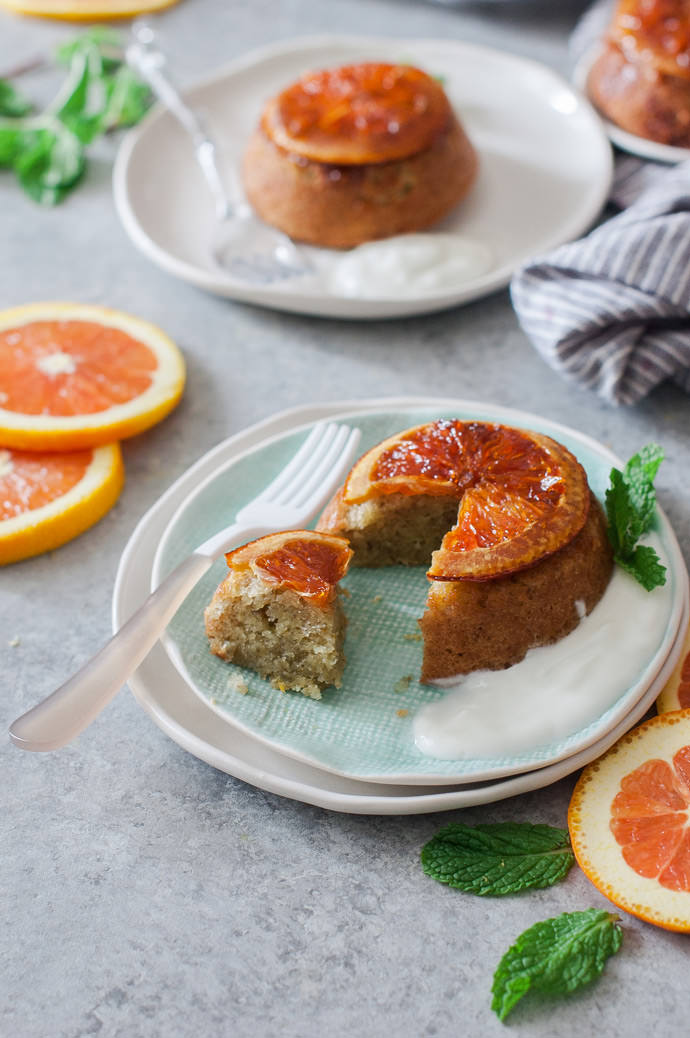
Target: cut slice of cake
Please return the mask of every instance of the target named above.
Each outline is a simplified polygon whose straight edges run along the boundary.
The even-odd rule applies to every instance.
[[[421,626],[424,642],[422,681],[451,677],[479,669],[501,669],[520,661],[530,648],[560,640],[597,604],[609,581],[613,565],[602,509],[590,491],[584,469],[567,448],[541,433],[490,423],[442,419],[394,435],[368,451],[356,464],[318,522],[319,529],[346,537],[353,548],[355,565],[426,564],[431,585]]]
[[[352,553],[345,539],[322,532],[299,530],[267,535],[225,555],[230,572],[217,589],[205,612],[206,631],[212,652],[223,659],[254,670],[282,690],[296,690],[313,699],[321,699],[321,690],[330,685],[340,686],[345,661],[343,651],[346,620],[341,606],[338,583],[346,573]]]

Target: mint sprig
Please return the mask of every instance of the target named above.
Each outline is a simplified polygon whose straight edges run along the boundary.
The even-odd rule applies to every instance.
[[[24,191],[38,203],[53,205],[61,201],[80,180],[86,167],[86,148],[99,136],[116,128],[134,125],[147,111],[150,101],[149,89],[135,76],[124,62],[121,34],[109,28],[94,27],[65,43],[58,50],[56,57],[58,62],[67,66],[66,76],[53,102],[41,113],[32,114],[30,102],[24,100],[11,85],[0,81],[0,165],[13,170]]]
[[[501,960],[494,975],[491,1007],[503,1022],[517,1003],[531,990],[549,996],[565,995],[596,979],[602,972],[608,958],[621,947],[622,932],[615,916],[605,911],[592,908],[585,911],[568,913],[539,922],[523,932]]]
[[[641,584],[648,591],[664,584],[666,579],[666,571],[653,548],[637,543],[641,537],[651,529],[654,521],[656,502],[654,480],[664,456],[662,448],[655,444],[648,444],[629,460],[622,472],[613,467],[610,474],[610,484],[605,496],[609,540],[613,548],[615,561]]]
[[[461,823],[452,823],[440,830],[422,849],[421,859],[424,872],[437,881],[458,889],[483,896],[503,896],[531,888],[545,888],[563,879],[575,861],[567,830],[541,825],[507,822],[470,827]]]

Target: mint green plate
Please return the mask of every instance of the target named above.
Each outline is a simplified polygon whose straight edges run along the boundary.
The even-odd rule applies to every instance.
[[[416,621],[423,611],[427,588],[424,568],[352,569],[343,582],[349,623],[345,647],[347,664],[342,688],[325,690],[319,702],[295,693],[281,693],[252,672],[221,661],[209,651],[203,623],[203,610],[228,569],[221,558],[190,594],[169,625],[163,640],[168,654],[191,688],[223,719],[287,755],[335,773],[372,782],[441,784],[482,781],[536,769],[570,756],[595,742],[622,720],[639,701],[666,662],[678,630],[686,594],[687,576],[677,542],[661,511],[656,525],[669,575],[668,622],[659,645],[631,687],[612,690],[610,706],[581,729],[556,742],[536,746],[518,756],[456,761],[432,759],[415,748],[412,729],[413,716],[420,707],[445,695],[442,689],[418,683],[422,648]],[[254,497],[277,474],[295,452],[310,426],[288,426],[284,432],[243,453],[224,452],[216,473],[199,494],[193,493],[174,515],[162,539],[153,566],[152,587],[208,537],[231,522],[237,510]],[[433,406],[385,409],[379,401],[375,410],[363,409],[337,417],[362,429],[361,452],[399,430],[443,416],[501,422],[542,431],[568,446],[585,466],[593,491],[603,500],[612,464],[621,464],[609,451],[584,435],[531,415],[485,404],[440,400]],[[236,690],[237,676],[249,687],[245,696]]]

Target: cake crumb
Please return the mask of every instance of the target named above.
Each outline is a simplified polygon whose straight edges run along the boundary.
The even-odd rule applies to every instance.
[[[394,687],[394,692],[398,693],[402,693],[408,689],[412,679],[412,675],[403,675],[398,681]]]
[[[229,690],[244,695],[248,694],[249,689],[245,680],[238,674],[232,674],[228,677],[227,686]]]
[[[409,712],[408,710],[403,708],[404,709],[399,709],[396,711],[396,715],[401,718],[407,717]]]
[[[19,636],[15,635],[8,643],[9,647],[16,647],[21,644],[21,640]]]
[[[377,594],[373,596],[372,601],[372,602],[377,603],[381,602],[383,598],[382,594]]]
[[[412,633],[408,633],[403,635],[404,640],[408,641],[412,641],[419,642],[422,640],[422,632],[414,632]]]

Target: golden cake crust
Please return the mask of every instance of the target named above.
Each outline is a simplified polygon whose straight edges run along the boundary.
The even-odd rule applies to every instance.
[[[578,536],[562,549],[533,566],[514,574],[481,583],[472,581],[433,583],[430,588],[426,610],[419,622],[424,638],[424,652],[421,680],[428,681],[467,673],[479,669],[504,669],[520,661],[530,648],[555,643],[576,627],[581,617],[591,612],[605,591],[612,573],[613,559],[606,531],[606,523],[600,503],[592,496],[587,522]]]
[[[476,178],[478,166],[477,154],[440,86],[424,73],[409,69],[422,78],[428,105],[405,121],[398,107],[387,125],[398,128],[394,132],[381,126],[380,110],[386,111],[386,97],[377,96],[374,115],[361,131],[355,132],[350,117],[356,98],[340,99],[341,118],[332,120],[328,133],[310,127],[300,133],[290,133],[290,119],[277,117],[283,95],[269,101],[259,125],[250,138],[243,161],[243,181],[248,200],[262,219],[299,241],[332,248],[348,248],[376,239],[424,230],[436,224],[467,195]]]
[[[686,0],[620,0],[601,50],[588,74],[587,91],[591,100],[608,119],[628,132],[660,143],[690,148],[690,2]]]

